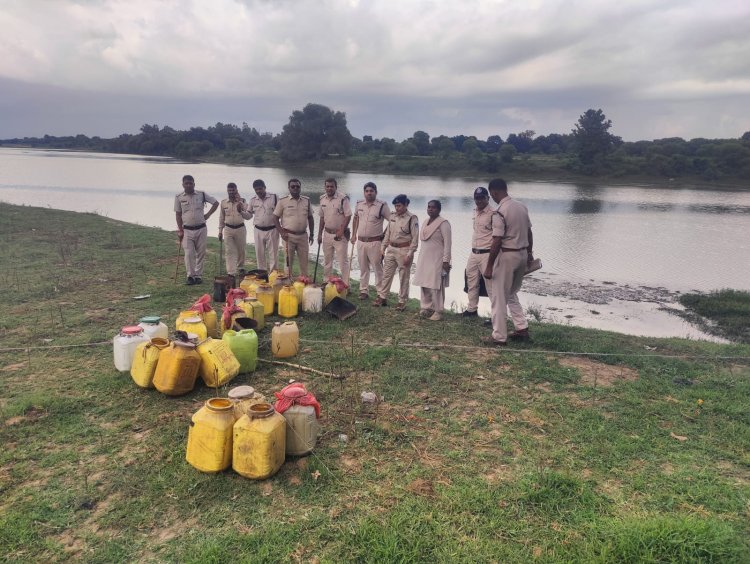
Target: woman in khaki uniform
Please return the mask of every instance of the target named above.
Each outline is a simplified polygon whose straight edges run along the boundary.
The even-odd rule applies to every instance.
[[[387,296],[397,269],[400,280],[398,310],[402,311],[405,307],[408,299],[410,270],[418,245],[419,233],[419,226],[417,217],[408,211],[409,200],[406,195],[400,194],[393,199],[394,210],[389,219],[381,246],[381,256],[384,263],[383,279],[377,287],[378,297],[374,303],[375,306],[387,306]]]

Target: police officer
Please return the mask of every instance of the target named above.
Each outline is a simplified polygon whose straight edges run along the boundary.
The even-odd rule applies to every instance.
[[[474,191],[475,208],[473,214],[473,229],[471,253],[468,258],[466,268],[468,299],[468,306],[461,316],[466,317],[478,317],[477,313],[480,290],[480,281],[486,268],[492,243],[493,219],[497,221],[499,217],[489,205],[490,195],[485,187],[477,187]],[[488,296],[491,289],[491,284],[485,280],[485,285],[488,291]]]
[[[410,272],[411,265],[418,246],[419,232],[419,226],[417,216],[408,212],[408,205],[410,201],[405,194],[400,194],[392,200],[395,213],[390,216],[381,245],[381,259],[384,263],[383,279],[377,287],[378,297],[374,303],[375,306],[386,306],[388,294],[395,274],[398,269],[400,281],[398,311],[404,311],[408,299]]]
[[[182,180],[183,192],[175,196],[174,208],[176,219],[178,237],[184,250],[184,258],[187,275],[186,285],[202,284],[203,268],[206,250],[207,234],[206,220],[213,214],[219,205],[218,201],[211,196],[201,191],[196,191],[194,178],[190,175],[185,175]],[[207,203],[212,205],[209,211],[204,214],[204,208]]]
[[[253,188],[256,195],[250,201],[249,206],[251,215],[254,219],[254,243],[258,268],[269,272],[278,268],[279,233],[274,215],[274,211],[278,201],[276,194],[267,192],[263,179],[258,179],[253,182]]]
[[[336,178],[327,178],[324,184],[325,192],[320,199],[318,245],[322,244],[324,256],[324,277],[332,276],[334,256],[338,259],[342,275],[347,282],[349,278],[349,263],[347,253],[349,234],[348,226],[352,215],[348,196],[338,191]]]
[[[506,319],[508,302],[517,302],[516,294],[521,286],[527,263],[533,261],[533,237],[530,220],[526,206],[510,197],[507,190],[507,185],[503,179],[493,179],[488,186],[491,197],[499,205],[495,213],[498,215],[497,221],[493,221],[493,240],[484,274],[491,284],[490,296],[492,311],[492,336],[486,341],[490,344],[502,346],[507,344],[507,328]],[[521,307],[512,309],[516,331],[511,335],[511,339],[528,340],[528,325],[525,319],[516,319],[518,310],[523,318]]]
[[[285,241],[289,272],[292,272],[293,260],[296,253],[300,266],[300,273],[304,276],[308,276],[308,267],[309,245],[313,243],[314,231],[314,219],[310,199],[306,196],[301,195],[301,183],[299,179],[293,178],[288,181],[289,194],[279,199],[274,211],[275,222],[281,238]]]
[[[226,241],[226,253],[225,258],[226,270],[229,275],[235,276],[244,272],[245,252],[247,235],[244,220],[251,217],[246,201],[240,197],[236,184],[232,182],[227,185],[227,192],[228,198],[221,201],[220,207],[219,228],[218,239]]]
[[[391,215],[389,205],[384,201],[377,199],[377,185],[372,182],[367,182],[364,186],[364,200],[358,200],[355,207],[353,222],[351,244],[356,244],[358,261],[360,268],[360,299],[367,299],[369,295],[369,281],[371,267],[374,272],[375,286],[381,283],[383,276],[383,267],[381,261],[381,243],[384,237],[383,226],[384,221],[388,221]]]

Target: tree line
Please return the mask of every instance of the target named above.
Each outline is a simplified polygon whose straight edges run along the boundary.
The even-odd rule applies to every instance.
[[[206,128],[198,127],[182,130],[145,123],[137,134],[123,134],[114,138],[89,137],[84,135],[58,137],[52,136],[7,139],[0,143],[44,148],[71,149],[172,157],[188,160],[219,159],[237,163],[256,164],[298,163],[330,159],[350,158],[362,164],[384,162],[399,170],[398,162],[416,161],[416,171],[428,172],[438,164],[445,170],[455,169],[494,173],[513,166],[533,171],[535,167],[556,168],[583,175],[616,176],[697,177],[705,180],[750,179],[750,131],[738,139],[670,138],[648,141],[626,142],[611,132],[612,123],[600,109],[583,112],[569,133],[538,135],[530,129],[506,136],[490,135],[485,139],[464,135],[430,135],[421,129],[405,140],[365,135],[360,139],[350,134],[345,113],[312,103],[293,113],[280,133],[261,132],[245,123],[241,126],[220,123]]]

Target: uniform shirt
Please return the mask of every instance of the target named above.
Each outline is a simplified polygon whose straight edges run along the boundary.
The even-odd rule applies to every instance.
[[[227,198],[222,200],[220,205],[219,228],[222,229],[226,224],[233,225],[239,225],[243,224],[245,219],[250,219],[251,215],[249,211],[247,211],[247,205],[244,198],[239,198],[239,201],[242,205],[243,212],[237,212],[237,202],[231,200]]]
[[[279,199],[273,213],[278,217],[283,228],[292,231],[301,232],[307,230],[308,224],[308,217],[313,217],[310,199],[306,196],[300,195],[299,199],[292,198],[290,194]]]
[[[204,207],[206,203],[212,204],[219,203],[216,199],[209,195],[201,191],[195,190],[191,196],[183,192],[175,196],[174,211],[177,213],[181,213],[183,225],[190,226],[196,226],[205,223],[204,214]]]
[[[498,221],[493,221],[493,236],[502,238],[502,247],[512,249],[518,249],[527,248],[529,243],[528,238],[528,232],[531,227],[531,223],[526,206],[518,201],[513,200],[509,195],[501,200],[495,213],[498,217]]]
[[[324,227],[330,230],[339,229],[352,214],[351,211],[349,197],[337,190],[331,198],[327,194],[323,194],[320,199],[319,217],[324,221]]]
[[[477,249],[490,249],[492,244],[493,230],[493,226],[498,223],[499,217],[488,204],[483,210],[474,209],[473,220],[472,248]]]
[[[391,214],[386,229],[381,248],[384,253],[390,243],[394,243],[398,244],[409,243],[409,251],[412,255],[417,251],[419,232],[419,228],[417,216],[407,211],[401,215],[395,214]]]
[[[355,213],[358,219],[357,236],[369,238],[372,237],[380,237],[383,233],[383,222],[390,219],[391,213],[388,204],[377,199],[371,204],[364,200],[357,201],[355,208]]]
[[[278,201],[276,194],[266,192],[266,197],[262,201],[257,195],[251,198],[249,205],[250,211],[250,216],[254,218],[254,225],[258,227],[268,227],[275,226],[274,217],[274,211]]]

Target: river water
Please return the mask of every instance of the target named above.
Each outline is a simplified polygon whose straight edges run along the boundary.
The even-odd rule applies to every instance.
[[[674,183],[650,186],[557,183],[549,182],[509,182],[509,192],[528,206],[533,224],[536,256],[543,259],[544,268],[526,279],[521,297],[525,306],[545,320],[643,335],[703,338],[707,336],[678,317],[664,312],[663,307],[679,308],[674,299],[679,292],[716,290],[721,288],[750,289],[750,190],[699,189]],[[299,170],[180,162],[170,159],[107,154],[0,148],[0,201],[95,213],[125,221],[175,230],[173,204],[183,174],[193,174],[198,188],[221,200],[228,182],[236,182],[243,197],[253,196],[251,185],[255,177],[264,179],[269,190],[284,196],[288,178],[295,176],[303,181],[303,191],[317,204],[325,175],[337,176],[340,188],[355,200],[360,199],[364,182],[373,181],[379,186],[379,197],[388,201],[401,192],[412,200],[409,209],[425,221],[427,200],[441,199],[443,213],[453,227],[453,275],[445,300],[459,311],[466,303],[461,276],[471,244],[472,191],[478,185],[486,185],[486,180],[335,172],[312,175]],[[218,212],[209,221],[209,236],[217,236]],[[489,311],[489,301],[481,299],[480,312]]]

